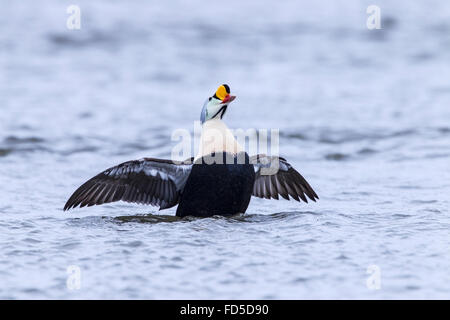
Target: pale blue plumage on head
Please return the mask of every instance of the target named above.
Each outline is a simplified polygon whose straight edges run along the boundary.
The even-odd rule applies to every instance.
[[[200,120],[202,124],[206,121],[207,111],[207,107],[209,100],[210,99],[207,99],[204,104],[201,112],[200,119]]]

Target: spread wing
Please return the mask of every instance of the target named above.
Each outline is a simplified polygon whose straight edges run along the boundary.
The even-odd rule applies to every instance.
[[[153,205],[158,206],[162,209],[169,208],[177,204],[188,177],[191,171],[192,164],[190,162],[178,163],[168,160],[149,158],[144,158],[139,160],[129,161],[108,169],[95,176],[86,182],[76,190],[64,206],[64,210],[68,210],[76,207],[80,205],[80,207],[98,205],[122,200],[122,201]]]
[[[264,154],[259,154],[250,158],[250,162],[254,165],[255,173],[255,181],[252,195],[257,197],[269,199],[273,198],[278,200],[280,195],[289,201],[289,196],[298,201],[303,200],[304,202],[308,202],[307,197],[314,201],[319,198],[315,192],[303,176],[292,167],[284,158],[267,156]]]

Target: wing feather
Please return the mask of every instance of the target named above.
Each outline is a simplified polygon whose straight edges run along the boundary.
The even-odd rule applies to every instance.
[[[139,160],[129,161],[108,169],[104,171],[87,181],[75,191],[64,206],[64,210],[68,210],[72,208],[98,205],[122,200],[123,201],[155,205],[160,207],[160,209],[169,208],[177,204],[191,170],[192,164],[189,162],[176,163],[172,161],[168,160],[149,158],[144,158]]]
[[[285,199],[289,200],[289,196],[297,201],[308,202],[308,198],[315,202],[319,198],[316,193],[302,175],[291,166],[284,158],[271,156],[267,156],[263,154],[259,154],[250,158],[250,162],[254,165],[255,171],[255,183],[253,189],[253,196],[269,199],[271,198],[279,200],[279,195]]]

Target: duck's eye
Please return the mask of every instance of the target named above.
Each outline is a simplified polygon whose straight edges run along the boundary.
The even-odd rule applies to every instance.
[[[208,97],[210,98],[207,100],[211,101],[212,97]]]

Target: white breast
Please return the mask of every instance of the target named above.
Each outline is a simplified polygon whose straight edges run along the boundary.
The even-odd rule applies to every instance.
[[[234,154],[240,153],[243,149],[239,144],[234,137],[232,133],[221,119],[212,119],[207,121],[203,124],[201,136],[200,141],[199,151],[195,159],[196,160],[202,157],[210,154],[214,152],[228,152]]]

